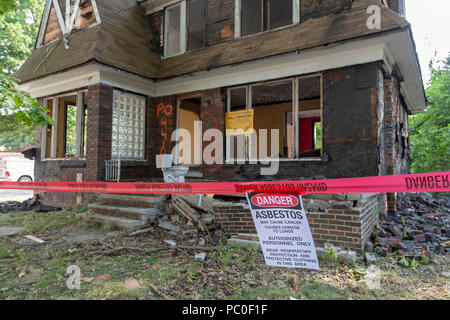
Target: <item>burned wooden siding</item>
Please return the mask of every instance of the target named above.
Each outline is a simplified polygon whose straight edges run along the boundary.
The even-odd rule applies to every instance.
[[[163,53],[163,39],[164,17],[164,12],[161,11],[151,15],[148,18],[150,25],[152,35],[152,39],[150,41],[150,48],[152,51],[162,55]]]
[[[80,5],[79,20],[75,22],[73,32],[87,27],[97,22],[91,0],[81,0]],[[48,20],[44,37],[43,42],[44,45],[48,43],[61,37],[62,33],[61,27],[59,23],[56,10],[53,4],[52,5],[49,14]],[[64,16],[65,13],[65,0],[59,0],[59,4],[61,12]],[[75,4],[75,0],[71,0],[71,4],[74,5]]]
[[[326,16],[330,14],[334,14],[342,12],[343,10],[350,9],[354,0],[319,0],[321,1],[313,0],[301,0],[300,22],[313,18],[320,18]]]

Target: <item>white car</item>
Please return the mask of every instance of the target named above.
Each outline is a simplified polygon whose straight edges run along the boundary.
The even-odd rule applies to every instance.
[[[34,179],[34,161],[25,158],[17,157],[6,157],[0,160],[0,181],[27,182],[32,182]]]

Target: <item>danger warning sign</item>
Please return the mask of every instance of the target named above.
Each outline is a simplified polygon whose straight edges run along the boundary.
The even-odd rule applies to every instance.
[[[267,265],[277,267],[298,268],[313,269],[318,270],[319,266],[314,243],[304,209],[301,196],[297,195],[265,193],[259,194],[247,194],[247,198],[263,252]]]

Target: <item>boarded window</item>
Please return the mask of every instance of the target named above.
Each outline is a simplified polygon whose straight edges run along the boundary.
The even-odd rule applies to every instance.
[[[180,19],[181,15],[181,6],[177,5],[166,10],[166,16],[165,14],[166,22],[166,55],[172,55],[177,53],[181,51],[181,23]]]
[[[116,90],[114,93],[113,107],[112,126],[112,159],[119,159],[142,160],[145,156],[145,104],[146,100],[145,97],[135,95],[126,93]]]
[[[205,46],[205,36],[206,14],[206,7],[205,0],[190,0],[188,3],[188,50],[192,50],[201,48]]]

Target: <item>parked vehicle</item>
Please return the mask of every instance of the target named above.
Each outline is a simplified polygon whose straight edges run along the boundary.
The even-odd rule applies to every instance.
[[[34,179],[34,162],[35,161],[20,157],[7,157],[0,160],[0,181],[9,181],[28,182],[32,182]]]

